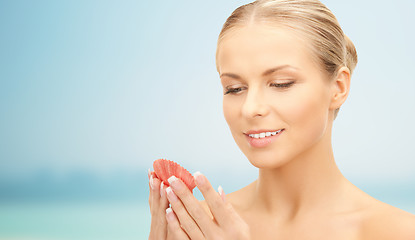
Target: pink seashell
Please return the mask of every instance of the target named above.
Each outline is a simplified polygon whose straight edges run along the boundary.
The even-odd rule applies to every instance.
[[[162,182],[163,180],[163,184],[169,186],[169,184],[167,180],[169,177],[174,176],[182,180],[192,192],[193,190],[196,186],[193,176],[191,175],[189,171],[188,171],[177,163],[170,160],[164,159],[158,159],[154,161],[153,166],[156,175]]]

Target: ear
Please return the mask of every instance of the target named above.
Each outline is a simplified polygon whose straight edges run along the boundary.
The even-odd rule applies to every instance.
[[[351,77],[350,70],[346,67],[341,67],[338,71],[337,75],[335,79],[333,79],[331,89],[331,100],[330,109],[333,110],[340,108],[341,106],[346,100],[348,96],[350,88],[350,81]]]

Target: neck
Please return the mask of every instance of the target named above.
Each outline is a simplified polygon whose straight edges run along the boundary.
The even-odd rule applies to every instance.
[[[252,202],[259,211],[263,211],[267,213],[276,213],[286,219],[292,219],[301,214],[317,210],[328,210],[327,203],[333,203],[340,198],[342,191],[344,191],[347,181],[338,168],[334,159],[331,143],[331,132],[328,130],[321,140],[305,152],[299,155],[286,164],[276,169],[259,169],[259,179],[252,184],[255,186],[255,193]]]

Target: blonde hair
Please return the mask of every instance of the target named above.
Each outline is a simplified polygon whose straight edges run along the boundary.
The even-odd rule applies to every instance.
[[[216,54],[216,66],[219,73],[219,69],[217,61],[219,45],[226,35],[236,29],[254,23],[262,23],[270,25],[282,26],[301,34],[307,38],[316,59],[321,65],[331,79],[336,75],[341,66],[346,66],[352,73],[358,61],[355,47],[351,40],[344,34],[336,18],[333,14],[324,4],[317,0],[258,0],[251,3],[243,5],[233,11],[224,24],[218,38]],[[336,118],[339,109],[336,109],[334,115]]]

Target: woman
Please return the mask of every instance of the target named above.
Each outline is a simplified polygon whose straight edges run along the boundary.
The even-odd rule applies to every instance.
[[[259,169],[258,179],[244,188],[227,195],[219,187],[219,194],[213,189],[206,177],[199,173],[194,174],[196,182],[206,201],[200,202],[195,199],[182,182],[173,177],[169,179],[170,187],[166,188],[157,178],[150,178],[150,205],[152,220],[149,239],[392,239],[415,240],[415,216],[371,197],[352,184],[342,175],[335,162],[331,142],[331,132],[334,119],[349,93],[351,75],[357,63],[357,55],[353,43],[345,36],[333,14],[319,0],[264,0],[247,4],[236,9],[226,21],[219,36],[216,55],[217,68],[224,91],[223,104],[224,115],[237,144],[252,164]]]

